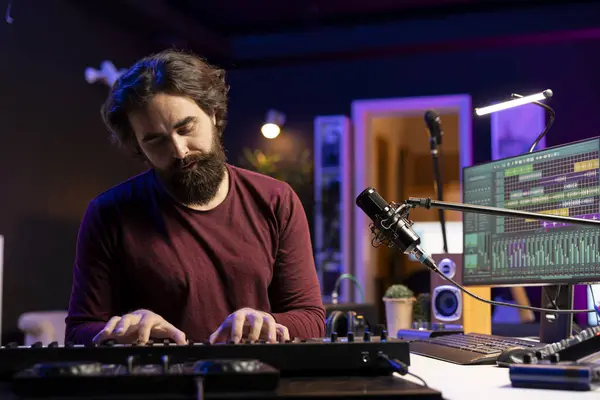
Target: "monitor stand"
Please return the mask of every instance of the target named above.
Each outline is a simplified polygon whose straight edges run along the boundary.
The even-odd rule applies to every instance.
[[[547,344],[558,342],[571,336],[573,325],[573,314],[558,314],[550,312],[542,312],[540,320],[540,342]],[[574,286],[570,284],[562,285],[542,286],[542,291],[541,304],[542,308],[553,309],[573,309],[574,303]]]

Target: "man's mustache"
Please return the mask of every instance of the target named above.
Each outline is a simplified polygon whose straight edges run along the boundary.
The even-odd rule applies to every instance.
[[[195,154],[193,155],[189,155],[182,159],[176,159],[172,164],[171,168],[175,170],[178,170],[192,163],[197,162],[203,161],[204,159],[208,158],[208,155],[199,154]]]

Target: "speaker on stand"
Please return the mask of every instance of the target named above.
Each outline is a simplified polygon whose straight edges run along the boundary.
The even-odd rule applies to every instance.
[[[432,325],[440,324],[449,325],[456,325],[457,328],[462,328],[463,322],[463,298],[460,289],[444,279],[437,273],[432,273],[431,280],[431,321]],[[447,277],[454,280],[458,283],[462,283],[462,254],[433,254],[432,257],[436,262],[440,271]]]
[[[431,323],[433,327],[442,325],[446,328],[453,329],[463,329],[465,333],[491,334],[491,306],[463,293],[459,288],[436,273],[431,274]],[[458,253],[441,253],[432,255],[443,275],[462,285],[464,272],[463,255]],[[487,286],[470,286],[465,288],[470,292],[486,300],[491,300],[491,288]]]

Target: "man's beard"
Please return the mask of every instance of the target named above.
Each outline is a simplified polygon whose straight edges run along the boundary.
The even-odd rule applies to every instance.
[[[215,131],[215,139],[212,150],[208,153],[191,155],[182,160],[177,160],[170,167],[165,170],[156,169],[158,175],[169,192],[179,201],[187,205],[206,205],[215,197],[224,177],[226,169],[225,170],[226,157],[222,144]],[[190,170],[185,171],[181,168],[195,161],[196,165]]]

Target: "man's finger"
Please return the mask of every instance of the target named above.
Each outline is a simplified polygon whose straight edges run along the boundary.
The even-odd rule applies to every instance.
[[[116,316],[109,319],[104,328],[94,337],[93,342],[96,343],[101,342],[109,338],[112,334],[115,327],[118,323],[122,317]]]
[[[116,325],[114,330],[114,334],[122,336],[123,335],[127,332],[132,323],[133,316],[129,315],[124,315]]]
[[[270,343],[277,343],[277,334],[276,325],[277,325],[274,319],[271,315],[267,314],[264,317],[264,323],[266,323],[267,327],[268,336],[267,337],[267,341]]]
[[[154,315],[144,315],[140,321],[138,327],[138,340],[139,344],[145,344],[149,341],[151,332],[154,327],[158,321]]]
[[[290,337],[288,328],[286,326],[279,324],[277,324],[277,330],[279,335],[283,341],[287,341],[291,340]]]
[[[187,342],[185,333],[178,329],[173,325],[171,323],[165,322],[164,324],[164,328],[169,338],[170,338],[176,342],[176,344],[181,345],[185,345]]]
[[[209,339],[209,343],[214,345],[221,334],[223,327],[223,325],[221,325],[217,330],[210,335]]]
[[[109,335],[111,335],[118,324],[122,318],[123,317],[118,316],[114,316],[108,321],[103,330],[104,334]]]
[[[262,316],[254,314],[251,314],[251,316],[249,315],[251,323],[250,327],[250,331],[248,335],[248,339],[252,342],[254,342],[261,338],[260,337],[263,327],[264,322]]]
[[[231,329],[231,338],[234,343],[237,344],[241,341],[244,325],[246,321],[247,315],[245,312],[238,312],[233,315],[233,319]]]

